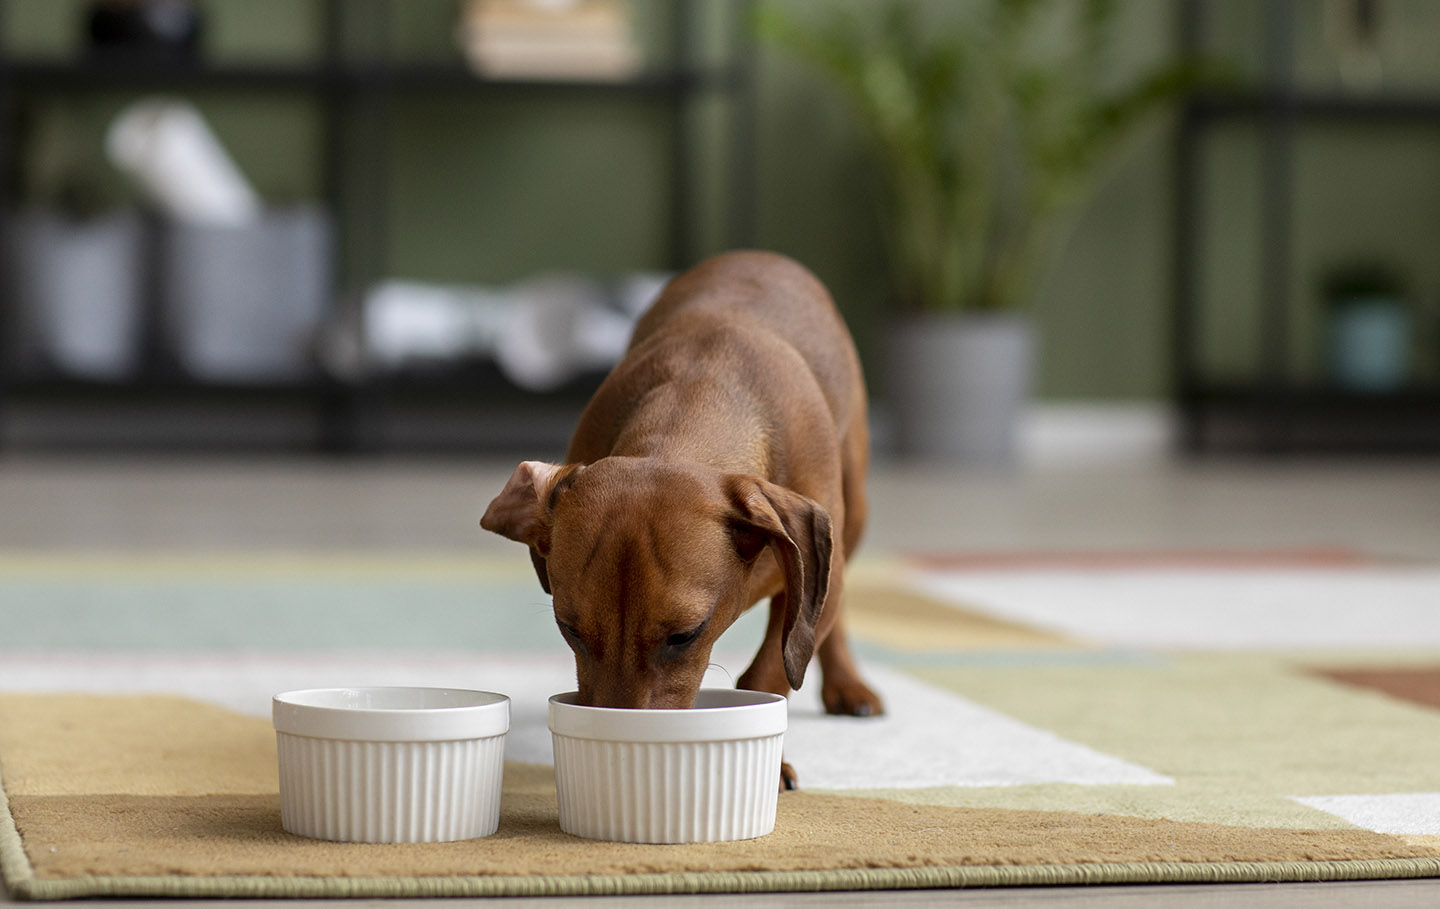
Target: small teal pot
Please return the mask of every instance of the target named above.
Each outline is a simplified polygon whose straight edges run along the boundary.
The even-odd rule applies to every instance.
[[[1392,391],[1404,385],[1410,378],[1410,355],[1413,326],[1410,312],[1401,298],[1384,295],[1344,297],[1332,302],[1328,327],[1328,367],[1331,380],[1338,387],[1349,390],[1371,392]]]

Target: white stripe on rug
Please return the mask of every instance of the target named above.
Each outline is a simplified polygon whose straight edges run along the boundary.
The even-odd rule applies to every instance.
[[[1100,644],[1119,647],[1220,650],[1382,647],[1426,647],[1440,644],[1440,569],[1429,567],[1368,567],[1280,569],[1135,569],[915,570],[904,581],[911,589],[945,603]]]
[[[1440,793],[1407,793],[1302,797],[1292,797],[1292,800],[1339,817],[1356,826],[1379,833],[1406,835],[1440,835]]]
[[[872,718],[833,717],[822,714],[815,691],[793,695],[785,751],[806,788],[833,789],[956,786],[1003,786],[1046,783],[1105,785],[1166,785],[1174,781],[1138,765],[1099,752],[1001,714],[883,666],[867,665],[864,673],[885,698],[889,714]],[[507,759],[535,763],[552,763],[546,703],[550,695],[573,688],[574,664],[566,655],[543,654],[448,654],[186,654],[9,654],[0,670],[0,691],[143,693],[174,694],[214,703],[249,715],[269,716],[271,696],[283,690],[316,687],[403,685],[476,688],[504,693],[512,700],[512,727],[505,746]],[[728,688],[747,656],[719,657],[704,684]]]

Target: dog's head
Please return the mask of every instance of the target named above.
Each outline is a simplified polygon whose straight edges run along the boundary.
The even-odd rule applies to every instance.
[[[799,688],[814,650],[815,627],[828,591],[832,544],[831,520],[826,510],[811,499],[754,476],[727,474],[697,465],[679,465],[634,458],[607,458],[587,466],[522,462],[480,521],[484,528],[528,545],[542,586],[552,596],[557,625],[575,655],[581,703],[597,706],[640,708],[684,708],[692,706],[716,639],[750,603],[751,592],[777,571],[784,579],[786,608],[782,644],[785,673],[792,688]]]

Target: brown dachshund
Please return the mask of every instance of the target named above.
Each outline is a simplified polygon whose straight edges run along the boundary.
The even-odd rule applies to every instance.
[[[879,715],[882,703],[860,678],[844,637],[842,611],[843,568],[859,541],[866,517],[867,409],[863,378],[853,343],[825,287],[801,265],[772,253],[744,251],[715,256],[672,280],[636,328],[629,349],[595,394],[580,419],[564,465],[522,462],[481,519],[483,528],[528,545],[541,585],[552,597],[557,624],[576,657],[579,696],[586,705],[629,708],[686,708],[692,706],[716,639],[751,605],[770,596],[769,625],[763,644],[737,687],[784,694],[801,686],[813,655],[820,656],[824,708],[833,714]],[[781,784],[793,788],[795,774],[785,765]]]

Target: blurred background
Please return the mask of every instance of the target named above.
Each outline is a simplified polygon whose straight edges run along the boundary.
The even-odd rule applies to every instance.
[[[826,283],[853,332],[867,373],[874,445],[865,549],[873,572],[1006,573],[1074,628],[1097,615],[1136,629],[1214,627],[1223,642],[1272,625],[1297,634],[1365,625],[1429,648],[1440,526],[1440,3],[1429,0],[0,0],[0,689],[276,691],[279,679],[360,668],[414,684],[487,652],[563,669],[568,660],[521,546],[477,526],[519,459],[561,459],[576,419],[667,277],[727,248],[758,247],[795,257]],[[957,598],[956,640],[978,627],[974,666],[1001,667],[1017,612],[990,611],[983,591]],[[872,630],[921,600],[874,585]],[[1358,578],[1314,597],[1336,569]],[[1090,635],[1123,664],[1136,651]],[[1416,571],[1397,607],[1387,585]],[[1017,648],[1016,667],[1045,666]]]
[[[738,246],[772,249],[804,262],[829,286],[857,339],[872,390],[877,448],[901,456],[990,465],[1047,457],[1224,452],[1437,452],[1440,437],[1440,7],[1425,0],[1165,0],[900,3],[708,0],[6,0],[0,4],[0,235],[0,452],[160,450],[510,453],[553,456],[663,280],[709,254]]]

